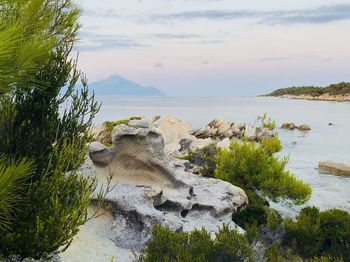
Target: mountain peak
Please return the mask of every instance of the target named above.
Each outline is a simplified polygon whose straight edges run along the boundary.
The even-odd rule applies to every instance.
[[[131,96],[162,96],[163,94],[161,91],[154,87],[146,87],[126,79],[118,74],[115,74],[103,79],[95,82],[90,85],[91,90],[93,90],[96,95],[110,95]]]

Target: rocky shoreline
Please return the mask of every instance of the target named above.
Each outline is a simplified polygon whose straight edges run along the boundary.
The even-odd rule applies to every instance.
[[[215,119],[203,128],[195,130],[186,122],[175,118],[170,115],[162,117],[140,118],[131,118],[127,124],[117,124],[110,133],[107,128],[108,122],[94,127],[90,132],[97,140],[89,145],[89,157],[79,172],[84,176],[95,176],[98,180],[98,190],[106,185],[106,180],[111,176],[112,191],[104,198],[110,207],[103,215],[86,223],[82,228],[67,251],[61,254],[62,261],[79,261],[83,258],[87,261],[107,261],[114,257],[119,261],[132,261],[132,253],[141,250],[151,237],[151,229],[156,223],[165,226],[176,232],[188,232],[197,229],[204,228],[214,235],[224,223],[234,230],[243,231],[232,220],[233,214],[248,204],[248,197],[242,189],[231,184],[217,179],[204,177],[187,168],[188,161],[180,158],[189,152],[203,148],[213,143],[220,147],[228,147],[232,139],[239,139],[244,136],[250,140],[261,140],[275,135],[273,131],[265,128],[238,122],[230,123],[222,119]],[[108,146],[101,143],[107,138],[111,140],[113,146]],[[93,213],[95,207],[91,206],[89,213]]]
[[[342,102],[350,102],[350,94],[344,95],[336,95],[324,94],[319,96],[303,95],[289,95],[275,96],[271,96],[274,97],[285,98],[289,99],[302,100],[321,101],[325,101]]]

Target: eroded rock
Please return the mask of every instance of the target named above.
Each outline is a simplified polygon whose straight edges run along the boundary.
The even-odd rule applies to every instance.
[[[131,249],[140,249],[146,244],[150,237],[150,233],[153,225],[158,224],[164,225],[174,231],[191,231],[197,228],[205,228],[214,234],[224,222],[233,228],[237,227],[232,221],[232,215],[243,206],[247,204],[248,199],[243,190],[221,180],[206,178],[186,172],[184,162],[171,160],[164,151],[165,147],[163,136],[155,130],[142,128],[137,128],[121,125],[114,128],[112,133],[113,145],[109,152],[109,162],[107,166],[95,165],[89,160],[81,167],[82,175],[96,175],[100,186],[104,184],[107,177],[113,175],[112,184],[116,184],[105,200],[110,204],[113,217],[113,222],[106,237],[112,240],[118,248]],[[98,150],[100,145],[91,147],[95,159],[101,159],[105,156],[103,150]],[[103,156],[98,156],[100,151]]]
[[[321,161],[320,163],[319,161],[318,169],[319,173],[324,174],[329,174],[343,176],[350,176],[350,166],[340,163],[336,163],[332,161]]]

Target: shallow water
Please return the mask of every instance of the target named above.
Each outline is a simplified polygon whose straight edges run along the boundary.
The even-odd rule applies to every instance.
[[[98,123],[107,120],[114,120],[136,116],[143,116],[162,115],[169,113],[176,117],[187,121],[195,128],[204,126],[210,121],[215,118],[221,117],[231,122],[238,121],[253,123],[257,116],[266,112],[271,118],[275,120],[278,126],[285,122],[293,122],[297,125],[307,123],[313,129],[309,132],[292,131],[277,129],[284,148],[280,155],[289,157],[288,168],[299,178],[310,184],[313,189],[313,195],[307,205],[315,205],[323,209],[336,207],[345,209],[350,211],[350,178],[318,174],[316,169],[319,161],[328,160],[350,164],[350,103],[292,100],[276,98],[256,97],[188,97],[184,98],[174,97],[159,97],[155,98],[147,97],[138,98],[105,96],[97,97],[97,99],[104,104],[94,122]],[[296,215],[300,207],[289,206],[285,204],[273,204],[283,215],[290,216]],[[334,124],[329,127],[329,123]]]

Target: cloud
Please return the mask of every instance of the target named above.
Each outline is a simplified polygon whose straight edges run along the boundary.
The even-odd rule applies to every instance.
[[[259,61],[267,62],[270,61],[279,61],[288,60],[291,58],[285,57],[263,57],[265,58],[260,58]]]
[[[163,68],[164,66],[164,64],[160,62],[158,62],[154,64],[154,67],[157,68]]]
[[[161,22],[172,21],[181,21],[198,19],[217,20],[255,19],[257,19],[259,24],[268,24],[272,25],[277,24],[316,24],[329,23],[331,22],[350,19],[350,4],[340,4],[336,5],[331,5],[314,8],[299,10],[261,11],[249,10],[198,10],[156,15],[153,16],[148,19],[150,22],[155,21]]]
[[[79,34],[81,41],[78,45],[78,49],[81,51],[92,51],[108,49],[117,48],[131,48],[148,47],[148,45],[142,44],[128,37],[124,36],[121,36],[103,35],[84,31]]]
[[[208,61],[202,61],[201,64],[205,65],[209,65],[211,63]]]
[[[168,39],[189,39],[200,38],[202,37],[196,34],[179,34],[163,33],[153,35],[157,38]]]

